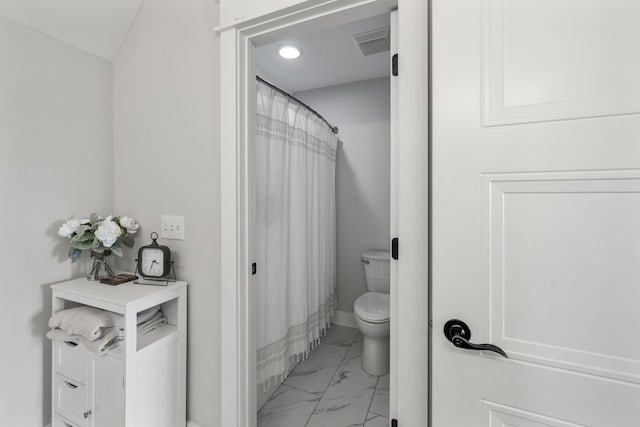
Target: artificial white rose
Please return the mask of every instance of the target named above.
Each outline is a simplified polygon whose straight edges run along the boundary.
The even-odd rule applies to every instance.
[[[101,222],[97,229],[95,233],[95,237],[102,243],[105,248],[110,248],[117,240],[121,235],[122,231],[119,225],[109,219],[105,219],[105,220]]]
[[[120,226],[126,229],[129,234],[133,234],[137,232],[139,226],[133,218],[126,216],[124,216],[120,218],[119,222]]]
[[[90,223],[91,222],[90,219],[84,218],[86,219],[81,219],[80,222],[81,225],[85,225]]]
[[[62,224],[58,231],[58,235],[62,237],[69,237],[77,230],[80,225],[80,221],[74,218],[73,218]]]

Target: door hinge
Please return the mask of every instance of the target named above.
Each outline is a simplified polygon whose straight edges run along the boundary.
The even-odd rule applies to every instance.
[[[396,419],[392,419],[391,423],[391,427],[398,427],[398,420]]]
[[[253,262],[255,263],[252,263],[251,270],[252,275],[256,275],[257,273],[257,263]]]
[[[391,251],[392,257],[394,260],[398,260],[398,238],[396,237],[392,239],[391,245],[392,249]]]
[[[398,76],[398,55],[397,53],[392,56],[392,75],[394,76]]]

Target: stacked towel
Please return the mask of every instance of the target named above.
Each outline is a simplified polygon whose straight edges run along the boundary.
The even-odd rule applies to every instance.
[[[168,322],[166,318],[161,311],[157,310],[151,317],[146,316],[143,318],[147,319],[141,322],[140,321],[140,317],[137,318],[139,322],[137,326],[137,332],[138,336],[144,335],[156,329],[161,326],[166,325]],[[124,337],[124,328],[113,328],[117,329],[119,337]]]
[[[57,328],[51,330],[46,334],[47,338],[58,341],[62,341],[85,345],[83,346],[89,350],[99,355],[103,355],[113,348],[117,346],[122,339],[118,334],[117,329],[113,329],[94,341],[89,341],[81,335],[72,335],[68,334],[61,329]]]
[[[116,313],[85,306],[80,306],[55,313],[49,320],[49,327],[54,328],[47,333],[47,337],[53,340],[63,341],[83,344],[86,348],[101,356],[119,344],[124,338],[124,316]],[[137,314],[137,332],[138,336],[146,334],[166,324],[167,320],[158,306],[154,306]]]
[[[161,311],[157,311],[153,317],[146,321],[137,325],[138,336],[144,335],[158,328],[167,324],[168,322],[166,318]]]
[[[89,341],[94,341],[103,335],[102,328],[124,327],[124,316],[114,313],[87,306],[80,306],[58,312],[51,317],[48,324],[50,328],[58,328],[70,335],[78,335],[83,337]]]

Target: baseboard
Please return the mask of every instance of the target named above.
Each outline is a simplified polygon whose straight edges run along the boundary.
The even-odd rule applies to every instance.
[[[193,422],[189,421],[188,420],[186,426],[189,427],[201,427],[201,426]],[[51,424],[48,424],[44,427],[51,427]]]
[[[358,327],[356,322],[355,317],[352,312],[336,311],[335,310],[334,324],[342,326],[345,326],[354,328]]]

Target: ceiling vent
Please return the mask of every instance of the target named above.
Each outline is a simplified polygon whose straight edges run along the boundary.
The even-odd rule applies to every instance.
[[[367,56],[390,50],[390,31],[389,27],[385,27],[353,35],[353,38],[363,55]]]

